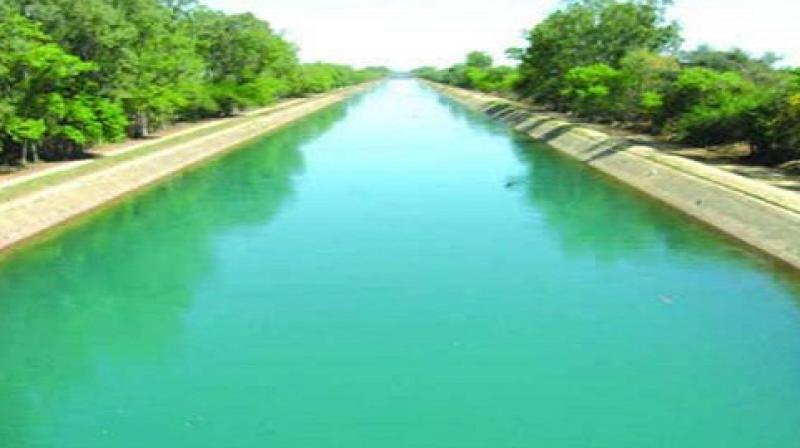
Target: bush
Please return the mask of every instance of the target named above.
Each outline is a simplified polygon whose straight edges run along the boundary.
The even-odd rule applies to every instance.
[[[529,45],[527,49],[510,48],[506,55],[521,62],[517,68],[493,67],[491,57],[481,52],[471,52],[463,62],[444,70],[426,67],[413,71],[418,77],[486,92],[515,93],[523,98],[594,120],[624,122],[683,143],[705,146],[747,141],[759,159],[772,163],[800,157],[800,70],[781,70],[774,67],[777,57],[768,53],[758,59],[741,50],[717,51],[705,46],[690,52],[677,52],[681,40],[677,24],[669,20],[665,10],[672,2],[668,0],[565,0],[564,6],[534,27],[528,34]]]
[[[432,81],[485,92],[502,93],[511,93],[519,78],[519,72],[515,68],[506,66],[492,66],[492,57],[482,52],[472,52],[467,55],[465,62],[456,64],[444,70],[439,70],[434,67],[426,66],[412,70],[412,74],[416,77]]]
[[[665,100],[664,96],[670,84],[674,82],[680,71],[679,61],[675,57],[661,55],[645,50],[635,50],[626,55],[620,63],[625,81],[624,91],[618,99],[623,117],[626,121],[647,122],[651,125],[655,117],[661,113]]]
[[[752,124],[758,104],[758,99],[752,96],[737,97],[731,96],[714,105],[699,104],[693,107],[686,113],[673,120],[668,127],[676,140],[695,145],[704,146],[726,143],[745,141],[752,135]]]
[[[761,105],[757,112],[756,129],[751,140],[756,157],[771,163],[778,163],[800,158],[800,69],[790,74],[787,84],[780,89],[770,100]]]
[[[736,72],[719,72],[705,68],[689,68],[683,70],[674,84],[669,87],[659,118],[666,131],[676,140],[696,145],[712,145],[747,140],[752,134],[752,124],[758,110],[767,98],[764,91],[757,89],[755,85]]]
[[[617,97],[621,94],[625,82],[624,73],[605,64],[597,64],[588,66],[572,68],[566,75],[564,81],[565,87],[561,93],[571,109],[583,117],[603,119],[613,119],[620,114]]]

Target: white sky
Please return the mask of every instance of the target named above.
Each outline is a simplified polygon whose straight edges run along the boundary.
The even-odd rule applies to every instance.
[[[206,5],[229,12],[251,12],[269,22],[299,46],[303,61],[320,60],[350,64],[356,66],[385,65],[402,71],[424,65],[447,66],[461,60],[466,53],[473,50],[487,51],[502,62],[505,48],[524,45],[523,33],[541,20],[559,4],[559,0],[200,0]],[[670,15],[682,24],[685,47],[691,48],[703,43],[724,49],[737,46],[756,54],[773,51],[785,57],[784,64],[800,66],[800,0],[676,0]]]

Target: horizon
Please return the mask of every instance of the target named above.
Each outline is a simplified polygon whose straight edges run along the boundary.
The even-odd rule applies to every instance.
[[[506,48],[526,46],[524,33],[559,7],[561,0],[498,0],[490,4],[473,0],[379,0],[273,0],[267,5],[257,0],[202,0],[203,5],[230,13],[250,12],[269,23],[299,47],[300,59],[305,62],[324,61],[342,63],[360,67],[385,66],[397,71],[406,71],[423,66],[447,67],[462,60],[467,53],[474,50],[487,52],[500,64],[514,64],[505,55]],[[772,52],[782,57],[779,66],[800,66],[800,51],[794,43],[800,41],[800,28],[794,25],[793,18],[800,15],[800,2],[789,4],[782,0],[765,0],[761,2],[713,0],[677,0],[668,13],[669,18],[681,24],[684,50],[690,50],[704,44],[720,50],[739,48],[757,57]]]

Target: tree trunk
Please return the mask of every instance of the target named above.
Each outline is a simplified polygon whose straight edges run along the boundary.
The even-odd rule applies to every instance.
[[[21,156],[21,165],[23,166],[27,165],[28,149],[28,142],[26,141],[22,143]]]
[[[31,147],[31,151],[33,160],[33,163],[39,163],[40,160],[38,146],[35,142]]]
[[[144,138],[148,136],[149,125],[148,120],[147,114],[144,112],[138,112],[135,117],[133,135],[136,138]]]

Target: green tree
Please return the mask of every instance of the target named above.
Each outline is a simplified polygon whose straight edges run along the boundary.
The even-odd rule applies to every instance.
[[[493,60],[491,56],[486,53],[478,51],[473,51],[467,55],[466,62],[466,66],[485,70],[489,68],[493,65]]]
[[[636,123],[646,122],[651,130],[655,130],[653,121],[658,114],[663,114],[664,96],[670,84],[676,80],[681,70],[679,62],[675,57],[657,54],[646,50],[633,50],[620,61],[620,65],[625,84],[624,91],[619,93],[617,100],[622,119]]]
[[[295,47],[263,21],[250,14],[227,15],[201,6],[194,0],[0,0],[0,150],[4,162],[38,160],[40,153],[46,158],[68,158],[97,143],[121,139],[126,134],[145,137],[149,132],[175,120],[232,114],[241,108],[268,104],[283,96],[320,92],[385,76],[389,71],[380,66],[357,70],[348,66],[322,63],[305,65],[298,64]]]
[[[681,53],[680,58],[686,66],[707,68],[722,72],[735,72],[756,83],[774,83],[779,81],[780,74],[774,68],[774,64],[781,59],[774,54],[768,53],[759,58],[754,58],[743,50],[737,48],[727,51],[718,51],[706,45],[702,45],[695,50]]]
[[[800,68],[784,74],[788,80],[768,101],[764,101],[757,111],[756,128],[751,138],[751,142],[757,159],[769,163],[778,163],[800,158]]]
[[[618,97],[621,93],[624,86],[624,75],[622,71],[613,68],[605,64],[595,64],[593,65],[573,68],[566,75],[564,81],[565,86],[561,93],[568,103],[571,109],[584,117],[600,119],[613,119],[619,116]]]
[[[32,150],[33,158],[34,163],[39,161],[37,147],[38,143],[45,134],[45,125],[43,120],[39,119],[28,119],[17,117],[11,117],[7,123],[6,132],[13,141],[21,145],[21,153],[20,160],[23,165],[27,163],[29,151]]]
[[[444,83],[442,82],[446,82],[446,75],[444,71],[440,70],[435,67],[431,66],[425,66],[412,70],[412,75],[419,78],[426,79],[430,81]]]
[[[0,52],[3,56],[2,66],[5,74],[0,81],[0,89],[3,93],[7,110],[2,131],[7,137],[6,146],[15,143],[20,147],[20,159],[24,164],[30,151],[34,161],[38,161],[41,143],[49,143],[51,151],[69,152],[83,148],[85,144],[98,141],[114,135],[120,122],[107,121],[105,127],[95,112],[111,113],[112,109],[104,102],[83,92],[90,84],[87,78],[95,71],[96,66],[67,53],[42,31],[37,24],[17,14],[8,14],[0,22]]]
[[[210,90],[215,109],[224,114],[230,114],[243,107],[268,104],[290,90],[289,81],[298,69],[295,47],[273,32],[269,24],[258,19],[251,14],[228,15],[201,7],[192,13],[193,29],[197,39],[197,50],[206,64],[206,75],[205,80]]]
[[[756,111],[767,98],[754,84],[736,72],[719,72],[705,68],[689,68],[683,70],[676,81],[670,86],[666,96],[663,112],[659,118],[666,125],[666,130],[678,140],[697,145],[709,145],[746,140],[752,133],[752,126]]]
[[[124,71],[117,75],[113,96],[120,99],[133,124],[131,134],[137,137],[147,136],[150,131],[170,121],[182,108],[187,106],[190,93],[201,80],[205,63],[195,50],[195,44],[189,23],[176,18],[173,11],[163,6],[156,0],[127,0],[118,4],[123,15],[136,29],[135,40],[128,45],[125,59],[119,62],[124,64]]]
[[[631,0],[624,2],[609,0],[571,0],[565,8],[554,13],[531,30],[528,36],[529,46],[522,56],[518,89],[524,95],[542,101],[558,104],[565,76],[572,68],[597,64],[605,64],[613,68],[619,68],[620,61],[632,50],[643,49],[658,52],[676,49],[679,43],[679,28],[665,19],[665,7],[672,2],[664,0]]]

